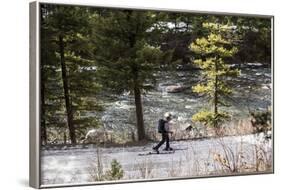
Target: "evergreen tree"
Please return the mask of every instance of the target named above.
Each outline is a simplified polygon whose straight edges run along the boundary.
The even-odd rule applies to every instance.
[[[157,15],[157,21],[154,25],[155,29],[159,32],[153,34],[152,38],[160,47],[162,51],[166,53],[166,59],[163,60],[162,64],[164,65],[175,66],[187,64],[188,66],[191,61],[190,60],[193,54],[188,48],[186,48],[187,44],[190,45],[193,40],[197,38],[202,36],[205,32],[202,28],[202,23],[209,19],[210,16],[206,15],[196,15],[188,13],[176,13],[162,12]]]
[[[43,96],[41,95],[42,106],[45,101],[49,101],[54,96],[58,97],[65,102],[57,102],[64,106],[62,110],[66,112],[66,122],[71,142],[75,144],[77,141],[77,131],[83,133],[87,127],[97,127],[99,124],[95,112],[101,110],[101,107],[98,102],[96,96],[100,88],[100,87],[95,80],[95,63],[91,59],[91,54],[92,44],[89,43],[89,37],[91,33],[90,20],[90,14],[87,8],[55,5],[45,5],[41,7],[42,11],[42,19],[44,23],[45,30],[42,34],[41,38],[42,42],[42,55],[46,55],[42,60],[42,69],[43,73],[41,81],[43,85],[51,85],[49,78],[56,79],[52,82],[58,85],[55,89],[59,91],[59,92],[53,92],[49,94],[43,93],[44,88],[41,89]],[[51,73],[45,72],[47,68],[51,68],[56,77],[50,76]],[[46,111],[43,112],[43,108],[46,110],[44,105],[42,109],[42,118],[46,118]],[[58,111],[58,107],[55,107],[53,103],[51,109]],[[49,119],[54,119],[58,117],[58,115],[52,115]],[[59,126],[59,123],[54,122],[55,125]],[[63,119],[65,125],[65,114]],[[63,87],[60,91],[58,87]],[[51,52],[51,56],[47,54]]]
[[[208,96],[214,108],[213,111],[208,110],[194,116],[194,120],[200,120],[215,127],[229,115],[218,108],[222,106],[227,105],[224,98],[232,92],[225,79],[231,76],[237,76],[239,70],[232,70],[225,62],[231,63],[234,57],[244,62],[255,61],[270,62],[271,40],[270,19],[228,16],[216,16],[179,13],[144,11],[122,10],[46,4],[41,4],[41,38],[40,42],[41,62],[41,137],[43,145],[51,140],[52,134],[56,135],[67,132],[64,136],[70,139],[72,143],[76,143],[76,139],[85,132],[86,128],[99,126],[97,111],[101,110],[98,99],[100,90],[110,89],[117,94],[128,92],[134,95],[136,114],[136,123],[139,141],[145,138],[145,131],[143,114],[142,93],[151,89],[155,80],[155,72],[159,67],[158,63],[165,65],[171,65],[189,63],[192,55],[201,54],[201,58],[194,61],[203,71],[205,81],[193,88],[194,92]],[[201,25],[206,20],[210,22],[218,22],[223,24],[216,24],[212,23]],[[237,50],[233,45],[238,46],[239,51],[236,55]],[[194,38],[198,39],[190,45]],[[191,47],[187,49],[186,44]],[[171,68],[161,67],[167,69]]]
[[[122,168],[121,164],[115,159],[114,158],[111,162],[111,169],[106,171],[105,176],[106,179],[109,180],[120,180],[124,175],[124,170]]]
[[[270,66],[271,62],[271,19],[263,18],[236,17],[232,19],[234,25],[237,26],[237,32],[236,32],[239,37],[239,50],[236,55],[237,57],[242,63],[257,62]]]
[[[40,33],[40,45],[41,43],[40,50],[41,54],[40,59],[40,64],[41,78],[40,82],[41,86],[40,92],[41,98],[40,96],[41,118],[41,140],[42,144],[46,144],[54,140],[53,136],[57,136],[59,134],[54,134],[53,131],[59,131],[64,128],[65,124],[63,120],[65,116],[63,109],[64,109],[63,86],[61,80],[61,74],[58,70],[60,68],[58,64],[59,60],[56,54],[57,46],[55,42],[56,37],[55,33],[50,26],[49,22],[51,13],[53,12],[53,8],[46,5],[41,5],[40,22],[41,22]]]
[[[145,132],[143,115],[142,94],[145,91],[151,89],[151,85],[146,85],[146,84],[155,82],[153,71],[161,56],[161,51],[159,47],[152,46],[149,42],[149,38],[153,24],[156,19],[156,14],[146,11],[120,10],[100,10],[95,16],[95,20],[93,28],[93,43],[95,44],[94,57],[98,65],[98,70],[100,74],[100,78],[103,83],[103,87],[111,89],[118,94],[125,92],[130,92],[134,95],[137,121],[136,120],[137,127],[138,139],[141,140],[145,138]]]
[[[229,113],[219,110],[219,106],[225,106],[229,105],[224,101],[224,98],[232,93],[232,89],[227,83],[227,77],[237,77],[240,72],[238,69],[233,69],[225,62],[226,58],[230,58],[237,52],[237,48],[233,47],[231,29],[228,25],[223,25],[215,23],[204,23],[203,27],[209,30],[208,36],[197,39],[190,46],[191,50],[200,55],[200,58],[194,60],[194,63],[202,69],[202,75],[205,80],[193,87],[193,92],[207,96],[210,101],[213,110],[209,109],[201,110],[192,117],[193,121],[201,122],[208,126],[212,126],[217,130],[221,123],[230,117]]]

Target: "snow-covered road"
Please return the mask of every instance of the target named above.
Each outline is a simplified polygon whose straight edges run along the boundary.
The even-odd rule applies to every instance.
[[[115,159],[121,164],[124,171],[124,175],[123,179],[144,179],[174,177],[188,177],[201,175],[220,174],[224,168],[220,162],[214,160],[214,156],[219,154],[224,158],[228,157],[230,167],[244,166],[250,167],[256,164],[257,150],[262,149],[265,153],[265,159],[271,160],[272,154],[271,141],[261,142],[260,137],[253,135],[246,136],[226,137],[219,139],[207,139],[171,142],[171,147],[177,149],[174,154],[156,154],[144,156],[140,156],[137,154],[149,152],[155,143],[149,143],[144,146],[120,147],[105,148],[101,147],[99,149],[94,145],[90,145],[70,147],[63,147],[55,149],[44,149],[41,153],[41,169],[42,173],[41,178],[43,185],[52,184],[79,183],[92,182],[96,180],[94,176],[98,169],[97,162],[98,154],[101,162],[102,173],[110,168],[111,161]]]

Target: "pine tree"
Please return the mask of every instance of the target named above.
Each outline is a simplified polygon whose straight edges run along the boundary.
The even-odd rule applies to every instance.
[[[61,97],[59,98],[65,102],[57,102],[64,106],[62,109],[65,113],[62,118],[57,115],[52,115],[47,119],[52,120],[63,120],[65,125],[65,119],[67,125],[69,138],[74,145],[77,141],[77,132],[83,133],[87,127],[97,127],[99,124],[95,111],[101,111],[101,107],[96,96],[99,92],[100,86],[96,81],[95,74],[96,76],[95,64],[92,60],[91,55],[92,44],[90,42],[89,37],[91,33],[90,20],[90,13],[87,8],[56,5],[50,5],[40,8],[47,12],[41,16],[44,23],[45,32],[41,34],[42,44],[42,55],[47,55],[42,58],[42,78],[41,85],[50,86],[50,80],[53,79],[53,84],[59,85],[51,93],[47,94],[47,88],[43,94],[44,88],[41,89],[43,96],[41,95],[42,106],[45,101],[49,102],[52,96]],[[50,108],[59,112],[59,108],[52,104]],[[46,72],[47,68],[52,68],[54,76],[50,73]],[[42,118],[46,118],[46,108],[43,113],[43,106],[42,108]],[[60,123],[54,121],[53,126],[60,127]],[[51,53],[49,56],[47,52]]]
[[[209,30],[208,36],[197,39],[190,45],[191,50],[196,53],[200,55],[200,58],[194,60],[194,64],[196,64],[202,71],[202,75],[205,80],[201,82],[192,88],[193,92],[207,96],[210,101],[212,109],[208,109],[202,110],[197,113],[192,117],[193,121],[201,122],[208,126],[212,126],[216,129],[219,128],[221,123],[226,120],[230,118],[229,113],[220,110],[219,107],[222,106],[229,106],[223,99],[228,96],[232,93],[232,89],[227,83],[227,78],[232,77],[237,77],[240,72],[238,69],[233,69],[226,63],[226,59],[231,57],[237,52],[237,48],[233,46],[231,35],[231,28],[227,25],[223,25],[215,23],[204,23],[203,27]]]
[[[111,162],[111,167],[109,171],[108,169],[105,173],[105,178],[108,180],[120,180],[124,175],[124,170],[122,168],[121,164],[115,159],[114,158]]]
[[[239,51],[236,55],[239,60],[243,63],[250,62],[259,62],[264,64],[270,66],[271,60],[271,19],[263,18],[234,17],[232,19],[234,23],[237,27],[237,32],[236,32],[240,39],[239,44]]]
[[[40,85],[41,87],[40,92],[41,98],[40,96],[41,118],[41,140],[42,144],[46,144],[54,140],[53,136],[53,132],[51,132],[54,128],[58,131],[65,126],[65,122],[62,120],[65,116],[63,109],[64,109],[63,88],[61,80],[61,73],[58,71],[60,67],[57,63],[60,61],[56,55],[57,44],[55,43],[56,37],[55,33],[50,26],[50,21],[49,17],[53,11],[53,7],[49,7],[46,5],[41,5],[41,9],[40,17],[41,15],[40,40],[40,50],[41,54],[40,59],[40,70],[41,76]]]
[[[158,63],[161,56],[161,51],[159,47],[155,47],[150,44],[148,39],[150,34],[149,31],[155,21],[155,15],[148,11],[118,10],[100,10],[95,16],[93,39],[95,46],[94,56],[97,63],[101,81],[103,81],[103,87],[110,89],[118,94],[125,92],[131,92],[134,96],[136,112],[138,140],[143,140],[145,137],[145,132],[143,115],[142,94],[145,91],[151,89],[151,85],[145,85],[148,83],[155,83],[155,78],[153,75],[153,69],[158,66],[154,63]]]

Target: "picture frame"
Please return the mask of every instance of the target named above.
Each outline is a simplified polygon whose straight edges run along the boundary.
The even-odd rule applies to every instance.
[[[46,1],[30,2],[30,177],[30,186],[37,188],[155,181],[241,175],[268,174],[274,173],[274,92],[274,50],[274,17],[270,15],[260,15],[182,10],[139,7],[110,6],[82,4],[53,3]],[[217,120],[212,117],[212,113],[200,112],[200,102],[208,102],[203,97],[205,90],[197,86],[205,78],[210,81],[208,76],[219,75],[214,71],[206,69],[206,77],[201,75],[205,68],[204,61],[214,59],[203,51],[204,37],[210,40],[219,40],[214,44],[206,44],[206,48],[221,43],[226,45],[226,51],[217,53],[228,62],[225,66],[221,58],[221,68],[228,68],[220,71],[238,78],[228,89],[224,85],[219,91],[228,94],[228,90],[236,93],[230,109],[231,117],[225,116],[224,112],[215,114]],[[170,144],[175,147],[173,151],[161,152],[149,149],[157,147],[158,140],[168,139],[158,132],[160,118],[172,118],[174,129]],[[122,54],[123,42],[132,38],[121,39],[126,32],[139,25],[134,22],[139,22],[148,28],[143,29],[142,39],[136,46],[132,45],[128,50],[136,48],[134,56]],[[145,70],[141,91],[137,90],[131,73],[125,73],[131,65],[127,62],[129,58],[140,61],[134,63]],[[42,85],[47,84],[56,90],[45,91],[48,99],[45,107],[51,107],[48,113],[43,114],[42,95]],[[42,118],[48,120],[47,128],[49,136],[42,130]],[[73,133],[69,127],[71,113],[68,109],[67,103],[76,113],[72,113]],[[87,73],[97,73],[98,68],[102,68],[99,76],[93,80]],[[199,22],[197,34],[191,38],[184,35],[192,35],[195,30],[192,25]],[[119,133],[120,128],[114,128],[115,122],[127,129]],[[220,24],[224,18],[237,25]],[[164,160],[164,170],[154,159]],[[91,99],[102,100],[102,106],[93,103]],[[90,91],[89,87],[102,91],[92,96],[95,92]],[[65,75],[73,75],[74,79],[64,80]],[[188,171],[180,170],[191,164],[190,159],[194,167],[188,167]],[[143,36],[152,31],[156,32],[145,39]],[[239,22],[242,34],[236,35]],[[151,110],[136,106],[143,103]],[[240,119],[239,112],[246,115],[246,109],[248,116]],[[240,60],[239,65],[232,61],[233,57]],[[72,44],[64,47],[58,45],[59,41],[63,44]],[[65,34],[64,38],[60,39],[61,29]],[[186,80],[190,76],[195,77],[194,81]],[[230,28],[231,34],[222,34]],[[146,83],[149,77],[156,81]],[[224,123],[236,129],[223,127]],[[87,118],[85,113],[92,113],[91,117]],[[133,158],[134,163],[130,162],[126,157]],[[259,47],[252,49],[252,42]],[[98,77],[101,84],[94,84]],[[237,50],[233,47],[239,46],[243,51]],[[61,59],[67,59],[63,67]],[[70,157],[75,161],[68,165]],[[213,95],[208,98],[217,102]],[[242,150],[244,145],[250,152]],[[84,87],[82,83],[92,82]],[[78,70],[74,68],[75,63],[79,66]],[[165,102],[176,106],[166,106]],[[80,161],[86,158],[85,165]],[[78,169],[73,166],[79,162]],[[247,61],[265,61],[251,63]],[[101,117],[110,117],[110,121]],[[142,130],[140,126],[149,126]],[[69,166],[70,170],[61,170]],[[78,130],[82,131],[79,139]],[[124,26],[123,34],[120,26]],[[59,90],[59,94],[51,94]],[[183,156],[187,163],[183,164]],[[122,80],[130,75],[125,82]],[[94,26],[97,30],[88,28]],[[141,94],[138,99],[135,94]],[[264,35],[258,42],[260,35]],[[94,52],[87,52],[89,48]],[[69,102],[65,101],[69,95]],[[92,108],[85,108],[88,104]],[[216,144],[220,148],[212,147]],[[96,42],[99,46],[93,47]],[[240,52],[238,57],[233,56]],[[149,63],[160,64],[156,66]],[[176,73],[177,77],[171,79]],[[197,148],[203,146],[210,148]],[[101,141],[95,141],[101,137]],[[97,129],[103,128],[102,132]],[[244,106],[240,105],[238,99]]]

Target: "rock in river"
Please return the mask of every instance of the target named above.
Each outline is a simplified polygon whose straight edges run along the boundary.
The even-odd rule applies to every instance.
[[[184,89],[184,87],[180,85],[170,85],[172,86],[167,86],[165,90],[167,91],[165,92],[171,93],[175,93],[182,92]]]

